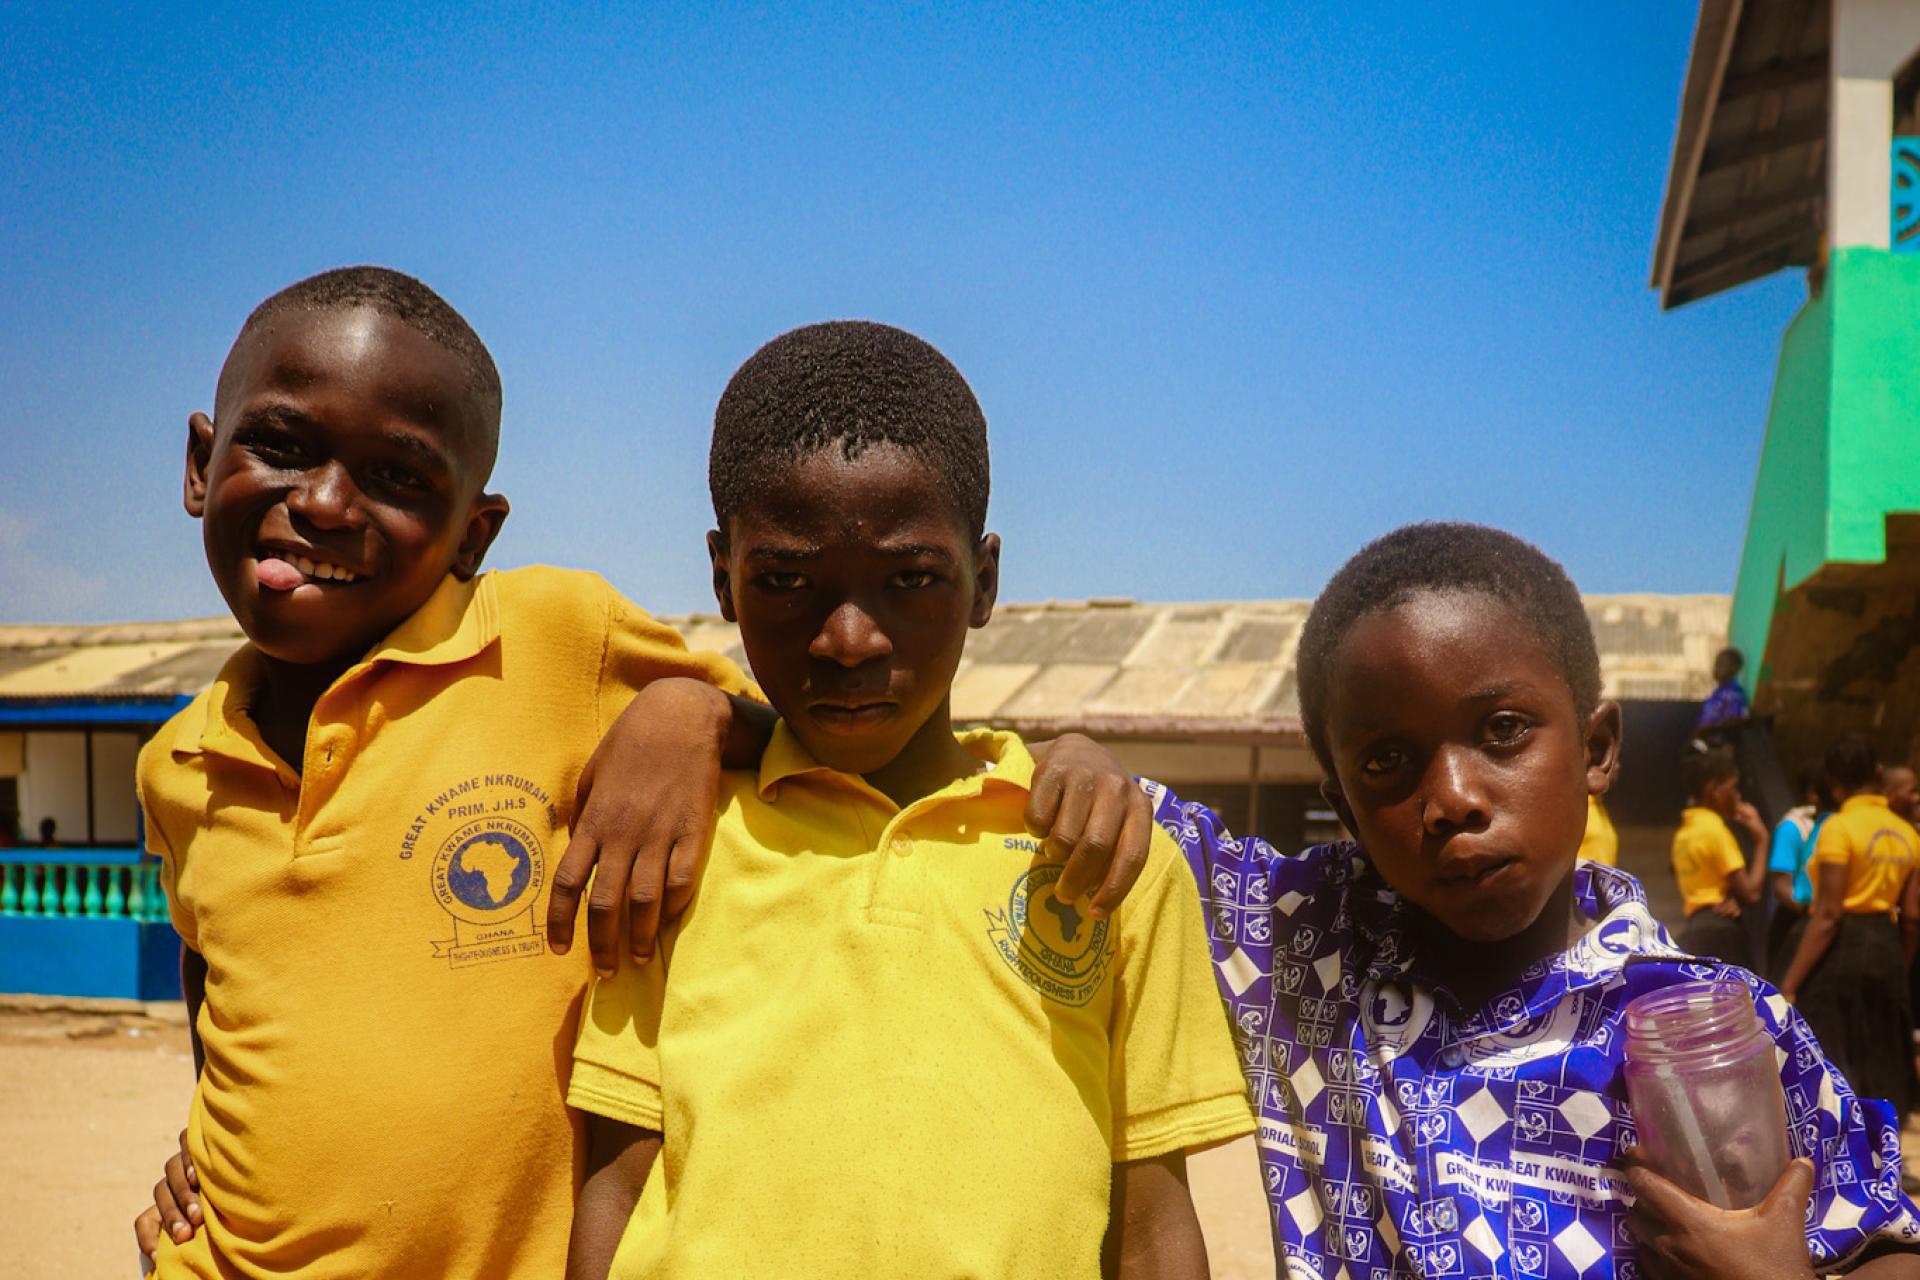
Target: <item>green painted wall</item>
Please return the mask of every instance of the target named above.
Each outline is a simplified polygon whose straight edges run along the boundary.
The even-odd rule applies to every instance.
[[[1778,598],[1830,562],[1878,563],[1885,559],[1885,517],[1892,512],[1920,511],[1920,255],[1854,247],[1833,255],[1823,296],[1804,305],[1784,338],[1733,606],[1731,641],[1750,656],[1763,653]]]

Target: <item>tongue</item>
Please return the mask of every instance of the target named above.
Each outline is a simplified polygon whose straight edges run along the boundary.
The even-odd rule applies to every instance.
[[[306,576],[285,560],[274,558],[267,558],[257,561],[257,578],[262,587],[277,591],[289,591],[306,581]]]

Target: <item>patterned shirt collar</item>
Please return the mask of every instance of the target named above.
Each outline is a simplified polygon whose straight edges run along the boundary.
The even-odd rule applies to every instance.
[[[1630,955],[1652,951],[1679,954],[1663,928],[1650,920],[1642,887],[1631,875],[1584,859],[1574,867],[1573,908],[1590,926],[1578,941],[1535,962],[1511,988],[1477,1010],[1465,1010],[1449,989],[1424,969],[1411,924],[1411,905],[1387,884],[1357,844],[1347,844],[1347,868],[1355,937],[1365,951],[1360,958],[1370,981],[1409,981],[1445,998],[1462,1017],[1460,1032],[1463,1037],[1502,1031],[1539,1015],[1571,993],[1601,984],[1616,976]]]

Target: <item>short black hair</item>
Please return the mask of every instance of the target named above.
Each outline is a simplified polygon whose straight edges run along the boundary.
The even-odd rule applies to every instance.
[[[314,311],[366,307],[401,322],[453,354],[464,366],[470,387],[480,402],[487,428],[489,456],[496,447],[503,396],[501,379],[489,350],[462,314],[421,280],[388,267],[359,265],[328,270],[299,280],[268,297],[249,314],[233,344],[234,351],[284,313],[297,310]]]
[[[1738,775],[1739,771],[1736,757],[1732,749],[1723,745],[1710,747],[1700,744],[1685,755],[1681,763],[1682,780],[1689,801],[1700,799],[1708,786]]]
[[[1733,674],[1737,676],[1744,668],[1745,662],[1744,654],[1737,648],[1729,646],[1721,650],[1715,657],[1714,666],[1717,668],[1723,660],[1731,660]]]
[[[990,484],[986,419],[969,385],[954,365],[931,344],[901,329],[875,322],[842,320],[797,327],[765,344],[733,374],[716,408],[709,463],[709,485],[715,512],[724,535],[726,522],[771,488],[785,464],[835,445],[850,459],[876,445],[889,444],[916,454],[934,467],[976,542],[985,530]]]
[[[1796,776],[1798,797],[1804,797],[1810,793],[1815,796],[1815,808],[1817,812],[1825,812],[1832,808],[1831,796],[1824,765],[1819,762],[1807,762],[1801,766]]]
[[[1325,732],[1331,673],[1339,646],[1353,626],[1364,617],[1393,608],[1422,593],[1483,593],[1504,603],[1531,626],[1567,681],[1577,713],[1584,719],[1599,705],[1602,683],[1598,651],[1581,595],[1562,567],[1537,548],[1509,532],[1469,523],[1427,522],[1403,526],[1366,545],[1336,572],[1314,603],[1300,634],[1296,672],[1302,720],[1310,747],[1330,778],[1335,772]]]
[[[1879,774],[1880,763],[1876,747],[1868,736],[1859,732],[1848,732],[1837,739],[1828,749],[1825,758],[1827,776],[1836,787],[1847,792],[1856,792],[1874,784]]]

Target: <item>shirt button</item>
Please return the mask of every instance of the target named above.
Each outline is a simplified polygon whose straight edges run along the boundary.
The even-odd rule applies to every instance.
[[[890,842],[889,849],[895,856],[906,857],[911,855],[913,851],[913,842],[905,836],[896,835]]]

